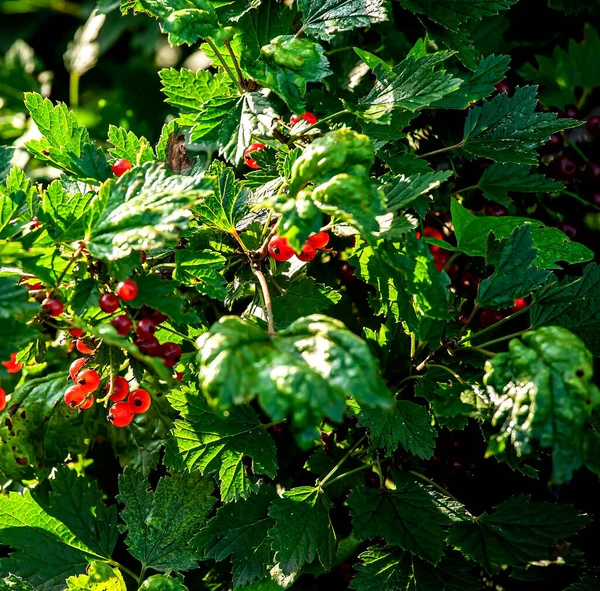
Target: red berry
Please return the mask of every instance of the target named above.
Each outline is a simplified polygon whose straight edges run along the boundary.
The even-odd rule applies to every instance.
[[[344,261],[340,263],[339,274],[341,281],[346,282],[352,282],[357,280],[355,273],[355,267]]]
[[[76,384],[69,387],[66,391],[64,395],[64,401],[70,408],[74,408],[83,402],[87,394],[83,390],[79,385]]]
[[[109,410],[109,413],[107,419],[116,427],[122,428],[127,426],[134,420],[134,413],[129,403],[124,401],[113,404]]]
[[[472,272],[466,271],[459,280],[457,288],[464,294],[469,295],[473,297],[477,294],[478,287],[482,280],[480,276]]]
[[[82,368],[85,364],[87,360],[86,358],[78,358],[73,361],[70,366],[69,370],[69,374],[72,380],[75,382],[77,381],[77,377]]]
[[[77,339],[76,342],[76,348],[81,354],[88,355],[92,353],[93,353],[93,349],[89,348],[82,339]]]
[[[508,214],[508,210],[502,205],[493,203],[486,205],[485,210],[486,215],[491,216],[504,216]]]
[[[114,402],[119,402],[125,399],[129,392],[129,383],[124,377],[120,376],[115,376],[112,380],[112,393],[109,399]],[[105,386],[105,390],[107,394],[110,390],[110,381],[108,381]]]
[[[30,221],[31,225],[31,229],[37,229],[37,228],[42,226],[42,223],[38,220],[36,216],[33,216]]]
[[[138,292],[138,288],[136,283],[132,280],[126,280],[120,282],[117,287],[117,293],[120,298],[125,301],[131,301],[137,296]]]
[[[6,367],[8,373],[12,374],[17,373],[20,371],[23,365],[22,363],[17,362],[17,353],[12,353],[9,361],[3,362],[2,363],[3,366]]]
[[[93,395],[88,394],[86,399],[80,407],[81,410],[86,410],[92,407],[95,401],[95,399]]]
[[[118,177],[120,177],[126,172],[132,168],[132,164],[126,159],[118,159],[113,163],[112,168],[112,172]]]
[[[498,322],[504,318],[504,314],[502,312],[494,310],[487,310],[483,309],[480,314],[479,321],[482,328],[486,328]]]
[[[429,226],[425,226],[423,231],[425,236],[431,238],[435,238],[440,240],[444,239],[442,233],[437,229],[433,227]],[[429,245],[432,253],[439,251],[441,247],[436,245]]]
[[[168,367],[172,367],[178,363],[180,359],[182,354],[181,347],[177,343],[171,342],[164,342],[161,347],[161,356],[164,360],[164,364]]]
[[[4,410],[6,406],[6,393],[4,389],[0,387],[0,411]]]
[[[183,382],[183,377],[184,379],[185,372],[177,372],[176,375],[176,379],[181,382]]]
[[[86,394],[97,390],[100,384],[100,376],[95,370],[87,369],[77,375],[77,382]]]
[[[136,335],[141,339],[148,339],[152,337],[156,331],[156,325],[153,321],[149,319],[143,318],[137,324],[136,331]]]
[[[116,330],[120,336],[126,336],[130,331],[132,327],[132,320],[126,315],[121,315],[112,319],[110,323]]]
[[[444,268],[450,259],[451,255],[448,251],[444,250],[440,250],[434,253],[434,257],[435,265],[438,271],[443,272]]]
[[[80,338],[83,334],[83,330],[78,328],[72,328],[74,329],[70,329],[69,332],[75,339]]]
[[[302,119],[308,123],[309,125],[313,125],[318,122],[318,118],[311,112],[306,112],[301,115],[301,119]]]
[[[146,263],[147,257],[147,255],[145,251],[141,251],[141,263],[142,265]]]
[[[150,338],[144,339],[137,338],[134,342],[142,354],[153,357],[158,357],[161,353],[161,346],[158,340],[155,336],[151,336]]]
[[[289,260],[295,253],[294,249],[289,245],[287,238],[277,236],[272,238],[268,246],[268,251],[271,257],[277,261],[283,262]]]
[[[51,317],[55,317],[59,316],[63,313],[64,309],[64,305],[59,299],[55,298],[49,298],[44,301],[42,305],[43,309],[47,311]]]
[[[586,127],[588,132],[594,137],[600,137],[600,115],[592,115],[587,118]]]
[[[574,160],[567,156],[563,155],[553,160],[551,165],[553,176],[558,179],[566,181],[573,179],[576,175],[578,171],[578,166]]]
[[[555,133],[550,136],[550,138],[543,146],[539,148],[540,152],[548,154],[552,154],[557,153],[561,150],[564,144],[564,139],[561,133]]]
[[[570,118],[576,118],[579,116],[579,112],[577,107],[576,106],[572,104],[567,104],[561,114],[563,117]]]
[[[584,167],[583,175],[586,181],[596,186],[600,181],[600,164],[593,162],[587,162]]]
[[[149,307],[145,305],[143,305],[140,310],[140,317],[143,318],[153,320],[154,324],[158,325],[167,320],[168,316],[164,314],[159,311]]]
[[[300,121],[301,120],[299,116],[295,114],[292,114],[290,118],[290,123],[292,126],[298,124]]]
[[[528,300],[525,298],[521,298],[514,300],[514,305],[510,307],[511,311],[516,312],[521,310],[528,306]]]
[[[592,195],[591,200],[595,205],[600,206],[600,192],[597,192]]]
[[[559,228],[568,238],[573,239],[575,238],[578,232],[578,230],[576,226],[567,222],[564,222],[559,225]]]
[[[509,82],[505,79],[495,85],[495,88],[498,93],[502,93],[504,92],[509,93],[511,90],[511,86]]]
[[[247,166],[253,169],[260,169],[260,166],[256,162],[250,155],[251,154],[257,151],[263,150],[265,149],[265,145],[261,143],[252,143],[244,152],[244,161]]]
[[[133,390],[129,396],[128,402],[133,412],[137,414],[145,413],[149,409],[151,405],[151,399],[150,395],[146,390],[142,389]]]
[[[303,262],[308,262],[314,259],[317,253],[313,245],[308,242],[303,245],[301,253],[296,255],[299,260]]]
[[[461,326],[462,326],[466,325],[469,318],[469,315],[463,312],[460,312],[457,318],[458,321]]]
[[[327,232],[319,232],[314,234],[308,238],[308,242],[316,249],[321,249],[325,247],[329,243],[330,237]]]
[[[111,293],[104,293],[100,298],[99,303],[99,307],[105,312],[111,314],[118,309],[120,304],[119,299],[115,294]]]

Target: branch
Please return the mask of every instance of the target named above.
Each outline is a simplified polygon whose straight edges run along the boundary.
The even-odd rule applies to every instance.
[[[263,272],[259,268],[255,268],[253,264],[253,272],[257,278],[261,289],[260,293],[264,311],[267,319],[269,336],[274,337],[276,334],[273,316],[271,299],[266,279]]]

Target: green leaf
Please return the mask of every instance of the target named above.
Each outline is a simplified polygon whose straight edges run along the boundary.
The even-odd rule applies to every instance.
[[[532,234],[530,225],[525,224],[515,229],[509,238],[502,242],[502,249],[498,260],[495,264],[494,273],[480,284],[476,301],[483,308],[500,309],[510,307],[516,299],[527,297],[548,279],[550,272],[541,270],[533,265],[538,252],[533,246]]]
[[[387,6],[385,0],[370,0],[366,2],[359,0],[298,0],[298,10],[303,13],[303,24],[302,29],[308,34],[326,40],[330,40],[335,32],[351,30],[357,28],[366,28],[373,24],[387,20]]]
[[[471,108],[468,113],[464,128],[464,135],[461,145],[469,153],[501,162],[510,162],[533,165],[537,164],[537,154],[535,150],[546,142],[553,133],[566,129],[579,126],[581,122],[566,118],[558,119],[556,113],[541,113],[535,111],[537,105],[536,94],[537,87],[533,86],[518,87],[511,98],[506,92],[499,94],[490,101],[484,100],[483,105]]]
[[[537,69],[530,63],[525,64],[518,72],[526,81],[541,85],[539,96],[542,103],[547,106],[553,106],[563,109],[567,104],[576,103],[579,95],[575,93],[577,89],[586,92],[600,85],[600,67],[596,58],[600,50],[600,37],[597,30],[590,24],[586,24],[582,40],[579,44],[575,39],[569,39],[566,51],[558,43],[554,47],[554,51],[550,56],[536,55]],[[578,7],[583,3],[577,2]]]
[[[11,161],[14,155],[15,149],[9,146],[0,146],[0,182],[4,182],[6,179],[11,169]]]
[[[163,246],[166,241],[176,239],[179,232],[187,226],[191,214],[188,210],[197,200],[207,194],[206,183],[194,177],[178,175],[171,175],[166,167],[152,163],[147,163],[131,170],[116,181],[110,180],[103,184],[97,197],[91,204],[91,211],[88,217],[88,231],[91,236],[86,248],[95,256],[102,259],[115,260],[125,257],[135,250],[147,251]]]
[[[391,456],[400,445],[407,451],[425,459],[430,458],[433,454],[437,432],[431,424],[431,418],[425,408],[412,402],[404,400],[394,400],[393,407],[389,410],[374,408],[362,408],[352,403],[350,404],[352,411],[357,413],[359,427],[369,428],[369,438],[371,446],[384,450],[387,457]]]
[[[588,575],[590,576],[585,576],[579,581],[569,586],[565,591],[595,591],[600,585],[600,579],[598,576]]]
[[[594,0],[581,0],[575,4],[570,3],[568,0],[549,0],[549,6],[554,9],[561,11],[566,14],[579,14],[582,12],[587,12],[595,16],[600,14],[600,8]]]
[[[211,298],[222,300],[226,297],[226,281],[222,274],[226,260],[223,256],[213,250],[191,251],[186,249],[175,251],[175,268],[173,274],[174,280],[196,288],[198,292]]]
[[[88,131],[85,127],[79,126],[73,112],[68,110],[64,103],[59,103],[55,106],[47,99],[36,93],[25,93],[25,105],[43,137],[27,142],[26,147],[37,159],[46,162],[66,172],[74,179],[96,185],[109,178],[110,170],[103,152],[95,143],[90,140]]]
[[[37,302],[29,301],[29,293],[27,288],[23,285],[18,285],[15,275],[11,277],[0,277],[0,320],[13,319],[14,321],[25,322],[29,320],[39,312],[41,308]]]
[[[69,577],[66,582],[68,586],[68,590],[95,591],[127,591],[126,585],[122,575],[118,568],[114,568],[104,562],[96,561],[92,561],[87,570],[87,574]]]
[[[254,411],[248,406],[242,406],[230,410],[226,417],[211,411],[200,393],[195,386],[183,386],[180,390],[171,392],[168,397],[174,408],[180,412],[181,418],[175,422],[171,439],[167,447],[166,463],[179,469],[198,470],[203,474],[218,470],[222,500],[226,502],[248,497],[258,488],[254,479],[243,461],[248,457],[252,460],[251,469],[254,474],[265,474],[272,478],[276,475],[278,466],[275,445]]]
[[[488,449],[488,455],[502,454],[507,447],[514,447],[517,456],[526,456],[540,449],[552,451],[553,459],[553,481],[560,483],[571,480],[574,470],[581,466],[586,456],[588,432],[594,410],[600,405],[600,391],[593,383],[593,357],[579,338],[566,329],[558,327],[543,327],[522,335],[522,340],[511,339],[508,352],[498,354],[486,363],[485,383],[495,409],[492,424],[500,430],[492,436]]]
[[[368,95],[360,100],[352,112],[367,120],[382,123],[388,123],[391,113],[395,110],[415,111],[431,105],[443,97],[455,91],[460,87],[462,80],[437,67],[451,56],[453,52],[441,51],[435,53],[417,56],[411,55],[391,69],[378,64],[374,70],[377,80],[376,84]]]
[[[59,591],[64,589],[65,577],[74,574],[83,573],[89,561],[109,558],[117,538],[115,509],[105,507],[95,486],[86,479],[69,475],[69,469],[62,468],[53,482],[54,493],[48,503],[43,503],[27,489],[21,494],[12,492],[8,495],[0,497],[0,542],[16,551],[0,560],[0,576],[17,571],[21,577],[41,591]],[[99,544],[105,546],[98,536],[107,536],[107,554],[100,553]],[[80,514],[76,514],[75,507],[83,507]],[[68,490],[68,496],[62,496]],[[69,505],[72,500],[76,505]]]
[[[277,496],[273,487],[263,484],[257,492],[246,499],[225,505],[219,508],[215,517],[210,520],[191,541],[191,545],[201,553],[203,559],[222,561],[231,556],[233,567],[233,586],[238,589],[257,579],[262,579],[267,575],[268,565],[272,563],[271,541],[268,536],[268,532],[276,522],[268,515],[270,505]]]
[[[540,502],[532,502],[526,495],[512,498],[496,507],[492,514],[485,513],[477,518],[477,521],[466,521],[455,523],[450,531],[448,543],[482,566],[488,572],[495,573],[505,565],[516,566],[532,561],[549,559],[550,544],[573,535],[588,524],[590,520],[569,505]]]
[[[169,42],[172,46],[176,46],[184,44],[191,45],[202,39],[209,37],[215,37],[219,35],[219,26],[217,22],[217,15],[212,6],[208,1],[196,0],[194,9],[187,7],[172,11],[168,17],[162,24],[162,28],[168,35]]]
[[[362,563],[354,566],[357,572],[350,584],[350,588],[359,591],[412,591],[416,590],[447,591],[480,591],[481,587],[478,579],[470,573],[468,563],[456,556],[443,558],[441,562],[434,569],[427,563],[414,557],[408,552],[402,552],[395,548],[378,548],[372,547],[358,555]]]
[[[382,536],[389,544],[398,546],[430,563],[437,564],[444,553],[446,533],[443,527],[449,523],[448,518],[441,512],[432,496],[415,484],[407,480],[399,482],[395,490],[379,490],[363,487],[352,490],[347,500],[352,518],[355,535],[363,540]]]
[[[433,104],[432,106],[436,108],[449,109],[465,109],[472,103],[476,102],[489,96],[493,93],[495,84],[503,80],[509,68],[510,58],[508,55],[490,55],[483,58],[478,62],[476,70],[467,75],[458,89],[448,94]]]
[[[4,579],[0,579],[0,591],[35,591],[35,587],[32,586],[21,578],[14,575],[10,575]]]
[[[390,212],[395,212],[410,205],[411,202],[421,195],[428,193],[437,188],[453,174],[449,171],[440,171],[438,172],[428,172],[421,174],[413,174],[409,176],[401,174],[388,179],[384,178],[384,183],[379,187],[385,194],[387,209]]]
[[[115,159],[126,159],[135,166],[146,162],[150,162],[156,159],[152,148],[149,141],[142,135],[139,139],[132,131],[128,131],[121,127],[110,125],[108,133],[108,141],[115,147],[108,150]]]
[[[388,406],[390,402],[388,390],[382,380],[376,363],[370,354],[366,343],[353,334],[339,321],[321,315],[312,315],[298,320],[272,338],[263,328],[237,317],[223,317],[198,339],[200,384],[206,393],[225,407],[247,403],[256,397],[264,411],[275,421],[280,421],[291,415],[300,443],[305,446],[311,445],[318,425],[324,416],[338,422],[342,421],[346,398],[351,396],[368,406]]]
[[[531,310],[531,317],[532,327],[549,326],[555,325],[568,329],[582,339],[586,346],[595,356],[600,356],[600,267],[595,262],[584,267],[582,278],[565,278],[561,283],[560,289],[554,297],[545,298]]]
[[[297,572],[306,564],[312,563],[317,557],[324,568],[329,569],[335,556],[336,544],[336,536],[329,515],[332,504],[327,496],[319,489],[306,486],[294,488],[285,492],[282,498],[275,499],[269,511],[269,516],[275,520],[275,525],[269,532],[276,560],[285,576]]]
[[[242,186],[240,182],[236,180],[234,171],[221,162],[214,160],[204,177],[212,183],[212,192],[196,205],[194,212],[205,228],[214,228],[232,234],[236,234],[236,226],[248,211],[247,203],[249,196],[248,190]]]
[[[170,477],[161,477],[154,492],[148,492],[148,481],[140,474],[127,468],[119,478],[119,492],[118,499],[126,506],[121,516],[127,527],[128,534],[125,540],[131,554],[141,562],[144,567],[163,572],[170,570],[186,571],[197,567],[196,554],[189,545],[189,541],[199,526],[203,525],[217,499],[211,496],[214,486],[211,477],[202,477],[197,473],[175,473]]]
[[[486,198],[505,205],[509,204],[508,192],[531,193],[560,191],[565,187],[562,183],[538,173],[531,173],[532,169],[525,164],[499,163],[494,163],[485,170],[478,183]]]

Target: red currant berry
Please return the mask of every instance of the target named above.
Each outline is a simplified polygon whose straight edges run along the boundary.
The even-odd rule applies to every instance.
[[[457,286],[461,293],[468,295],[472,297],[475,297],[477,293],[478,287],[482,280],[480,276],[470,271],[466,271],[459,280],[458,285]]]
[[[308,242],[303,245],[301,253],[296,255],[299,260],[303,262],[308,262],[312,260],[316,257],[317,252],[313,246],[313,245]]]
[[[308,242],[316,249],[321,249],[325,247],[329,243],[330,237],[327,232],[319,232],[314,234],[308,238]]]
[[[495,203],[486,205],[485,210],[486,215],[491,216],[495,216],[499,217],[508,215],[508,210],[503,206]]]
[[[177,372],[176,374],[176,378],[179,382],[183,382],[183,377],[184,379],[185,372]]]
[[[167,320],[168,316],[164,314],[159,311],[149,307],[144,304],[140,310],[140,314],[141,318],[149,319],[154,322],[154,324],[158,325]]]
[[[45,300],[42,304],[43,309],[47,311],[51,317],[55,317],[59,316],[63,313],[64,309],[64,305],[59,299],[55,298],[50,298]]]
[[[460,312],[457,318],[458,323],[462,326],[464,326],[467,324],[469,317],[469,315],[463,312]]]
[[[294,249],[289,245],[287,238],[277,236],[272,238],[268,246],[268,251],[271,257],[277,261],[283,262],[289,260],[295,253]]]
[[[423,232],[426,237],[440,239],[438,240],[443,240],[443,236],[441,232],[437,229],[433,227],[429,226],[425,226]],[[441,247],[436,245],[429,245],[432,253],[439,251]]]
[[[129,383],[124,377],[120,376],[115,376],[112,380],[112,393],[109,399],[114,402],[119,402],[124,400],[127,396],[129,392]],[[105,386],[105,390],[107,395],[110,390],[111,381],[108,381]]]
[[[594,137],[600,137],[600,115],[592,115],[587,118],[586,126],[588,133]]]
[[[78,358],[73,361],[70,366],[69,370],[69,374],[72,380],[75,382],[77,381],[77,377],[82,368],[85,364],[87,360],[86,358]]]
[[[573,239],[577,236],[578,230],[576,226],[567,222],[564,222],[559,225],[559,228],[568,238]]]
[[[76,342],[76,350],[82,354],[87,355],[93,353],[93,349],[92,349],[86,345],[84,341],[81,339],[77,339]]]
[[[24,364],[17,362],[17,353],[12,353],[9,361],[2,362],[2,364],[7,370],[7,372],[11,374],[18,373],[21,369]]]
[[[132,168],[132,164],[126,159],[118,159],[113,163],[112,168],[112,172],[116,175],[114,176],[120,177],[126,172]]]
[[[572,104],[567,104],[561,114],[563,117],[576,119],[579,115],[579,112],[577,107],[576,106]]]
[[[244,161],[247,166],[253,169],[260,169],[260,166],[256,162],[251,156],[251,154],[257,151],[263,150],[265,149],[265,145],[261,143],[252,143],[244,152]]]
[[[36,229],[42,226],[42,223],[38,220],[36,216],[35,216],[30,219],[31,226],[31,230]]]
[[[578,171],[578,167],[575,161],[569,157],[564,155],[552,160],[551,169],[555,178],[566,181],[573,179],[576,175]]]
[[[86,394],[97,390],[100,384],[100,376],[95,370],[87,369],[77,375],[77,383]]]
[[[136,331],[136,335],[141,339],[147,339],[152,337],[156,331],[156,325],[153,321],[149,319],[143,318],[137,324]]]
[[[521,310],[528,306],[528,300],[525,298],[521,298],[514,300],[514,305],[510,307],[511,311],[516,312]]]
[[[294,114],[292,114],[290,118],[290,124],[293,126],[299,123],[301,119],[298,115]]]
[[[543,146],[539,148],[540,152],[548,154],[554,154],[559,152],[563,147],[564,143],[564,139],[561,133],[555,133],[550,136],[550,138]]]
[[[311,112],[307,111],[301,115],[301,119],[302,119],[308,123],[309,125],[313,125],[318,122],[318,118]]]
[[[502,312],[494,310],[487,310],[483,309],[480,314],[479,321],[481,328],[486,328],[498,322],[504,318],[504,314]]]
[[[164,362],[167,367],[172,367],[178,363],[180,359],[182,354],[181,347],[177,343],[171,342],[164,342],[161,347],[161,356]]]
[[[355,273],[355,267],[344,261],[340,263],[339,270],[339,274],[341,282],[352,282],[357,280]]]
[[[132,327],[132,320],[126,315],[121,315],[112,319],[110,323],[116,330],[120,336],[126,336],[130,331]]]
[[[0,387],[0,411],[3,411],[6,407],[6,393],[4,389]]]
[[[99,307],[106,313],[111,314],[116,311],[119,307],[119,298],[115,294],[111,293],[104,293],[100,298],[99,303]]]
[[[144,339],[137,338],[134,342],[142,354],[153,357],[158,357],[161,353],[161,346],[158,340],[155,336],[151,336],[150,338]]]
[[[510,93],[511,89],[512,89],[510,83],[505,79],[495,85],[495,88],[498,93]]]
[[[122,428],[127,426],[134,420],[134,413],[129,403],[124,401],[122,402],[118,402],[112,405],[110,409],[107,418],[115,427]]]
[[[585,180],[594,185],[598,185],[600,181],[600,164],[593,162],[587,162],[584,167],[583,174]]]
[[[85,400],[86,394],[83,390],[79,385],[76,384],[69,387],[66,391],[64,395],[64,400],[67,405],[71,408],[75,408]]]
[[[139,414],[144,413],[150,408],[151,404],[151,399],[150,395],[146,390],[142,389],[133,390],[129,396],[128,402],[132,410],[135,414]]]
[[[89,394],[88,393],[87,397],[80,407],[80,410],[86,410],[92,407],[95,401],[94,396]]]
[[[138,288],[136,283],[132,280],[126,280],[120,282],[117,287],[117,294],[122,300],[127,301],[131,301],[137,296],[138,292]]]
[[[83,330],[78,328],[74,328],[69,330],[70,335],[75,338],[80,338],[83,334]]]

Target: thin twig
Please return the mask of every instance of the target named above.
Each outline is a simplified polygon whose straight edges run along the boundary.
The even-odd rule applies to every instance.
[[[81,241],[79,246],[71,256],[68,261],[66,266],[61,273],[56,282],[56,285],[59,286],[68,271],[77,258],[81,255],[85,247],[85,242]]]
[[[210,38],[206,38],[206,41],[213,51],[232,80],[235,84],[241,94],[244,94],[244,90],[234,73],[226,62],[224,58],[216,46],[211,40]]]
[[[366,438],[366,435],[363,435],[355,444],[351,446],[349,450],[346,453],[330,471],[323,479],[317,482],[317,487],[322,488],[327,481],[338,471],[341,466],[363,442]]]
[[[435,155],[443,153],[456,149],[461,148],[463,144],[462,140],[461,142],[452,146],[447,147],[432,151],[424,154],[418,155],[418,158],[426,158]]]
[[[274,337],[276,334],[273,315],[271,299],[266,279],[263,272],[258,268],[252,268],[253,272],[257,278],[261,289],[261,297],[265,314],[267,320],[269,336]]]
[[[224,44],[226,47],[232,60],[238,77],[239,85],[246,91],[246,83],[243,74],[241,70],[237,59],[229,41],[225,41]]]

